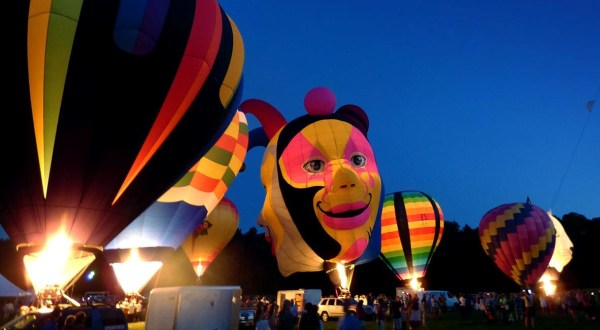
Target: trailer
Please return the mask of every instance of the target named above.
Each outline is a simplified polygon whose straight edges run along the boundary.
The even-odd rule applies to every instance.
[[[294,290],[282,290],[278,291],[276,299],[278,306],[282,306],[284,300],[291,300],[297,308],[299,314],[304,311],[304,305],[309,302],[316,306],[318,305],[321,299],[322,295],[321,289],[298,289]]]
[[[237,329],[239,325],[240,304],[242,297],[242,289],[238,286],[181,286],[175,287],[154,288],[150,293],[146,317],[145,330],[180,330],[199,329],[224,330]]]

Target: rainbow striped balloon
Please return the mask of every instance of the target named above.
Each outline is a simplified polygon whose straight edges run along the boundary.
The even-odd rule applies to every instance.
[[[444,220],[442,211],[437,201],[430,196],[420,191],[403,191],[385,195],[381,217],[382,235],[381,245],[382,259],[400,280],[420,279],[424,277],[429,263],[442,237],[444,226]]]

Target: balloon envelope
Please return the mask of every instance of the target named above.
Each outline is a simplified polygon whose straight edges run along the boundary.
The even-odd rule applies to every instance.
[[[2,113],[3,121],[16,129],[0,131],[0,144],[7,157],[3,163],[0,216],[0,223],[12,241],[17,244],[42,246],[61,232],[72,244],[104,246],[172,186],[214,143],[234,116],[239,96],[243,58],[243,49],[237,29],[215,0],[158,1],[149,6],[143,1],[42,1],[15,0],[10,13],[12,37],[6,61],[11,63],[1,98],[9,105]]]
[[[113,268],[117,271],[116,264],[124,270],[115,273],[124,290],[128,289],[138,293],[151,277],[148,273],[158,271],[162,265],[157,266],[156,262],[162,262],[171,255],[196,228],[204,223],[206,216],[212,212],[224,195],[241,168],[246,154],[248,141],[248,129],[245,115],[238,111],[226,131],[200,161],[170,189],[130,224],[107,245],[104,251],[106,259],[113,264]],[[139,274],[127,268],[138,269],[143,266],[149,266],[145,272],[146,278],[134,275]],[[141,250],[143,255],[139,256]]]
[[[205,221],[199,226],[193,232],[183,243],[181,247],[188,257],[199,277],[203,274],[217,255],[221,252],[233,237],[238,229],[239,221],[239,216],[237,208],[231,200],[223,198],[216,208],[209,215]]]
[[[509,203],[501,205],[487,212],[480,221],[479,230],[480,241],[485,252],[495,263],[501,271],[512,279],[517,284],[524,287],[533,287],[545,271],[551,259],[554,250],[556,239],[554,227],[550,218],[544,210],[530,203]]]
[[[372,147],[367,138],[368,120],[363,110],[356,106],[347,105],[328,115],[304,115],[287,123],[276,116],[262,116],[258,113],[258,118],[276,118],[276,124],[283,127],[265,127],[265,133],[271,138],[266,148],[261,168],[261,180],[266,191],[265,200],[257,223],[265,229],[265,236],[270,243],[282,275],[286,277],[295,272],[315,272],[325,270],[325,263],[358,264],[376,259],[380,251],[379,214],[383,187]],[[245,102],[241,104],[242,111],[257,114],[252,111],[255,106],[272,111],[277,111],[263,102]]]
[[[211,149],[172,187],[113,239],[110,243],[106,245],[105,250],[154,247],[170,247],[176,250],[191,233],[204,222],[206,218],[218,205],[240,170],[246,154],[248,141],[248,129],[245,115],[239,110],[225,132]]]
[[[3,112],[3,121],[17,129],[0,131],[0,143],[7,157],[3,163],[0,222],[12,241],[42,244],[58,231],[64,231],[73,242],[103,246],[177,181],[208,149],[222,133],[235,113],[235,103],[243,56],[234,27],[215,0],[157,2],[155,7],[146,7],[136,1],[71,1],[63,2],[18,0],[10,16],[15,23],[10,31],[15,42],[9,45],[11,74],[5,76],[10,85],[1,93],[9,106]]]
[[[552,221],[554,228],[556,231],[556,242],[555,246],[554,251],[550,260],[548,267],[554,269],[557,273],[561,273],[563,269],[572,259],[573,249],[574,245],[567,234],[559,219],[554,216],[549,210],[547,213]]]
[[[429,195],[419,191],[402,191],[389,194],[385,196],[381,217],[381,247],[382,259],[386,264],[396,275],[399,279],[408,281],[425,277],[428,265],[442,238],[444,227],[444,220],[443,213],[437,201]]]

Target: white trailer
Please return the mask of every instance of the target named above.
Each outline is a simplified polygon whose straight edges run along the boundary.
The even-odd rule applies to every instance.
[[[239,325],[239,315],[242,292],[240,286],[180,286],[174,287],[154,288],[150,293],[145,326],[145,330],[182,330],[197,329],[224,330],[237,329]]]
[[[298,306],[298,313],[301,313],[304,309],[305,303],[309,302],[316,306],[318,305],[321,299],[322,295],[321,289],[299,289],[295,290],[282,290],[278,291],[277,296],[277,303],[280,308],[285,300],[292,300],[294,305]]]

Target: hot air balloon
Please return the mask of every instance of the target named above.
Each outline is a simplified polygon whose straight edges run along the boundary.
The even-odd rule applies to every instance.
[[[237,208],[233,202],[225,197],[220,202],[205,220],[202,224],[197,227],[194,231],[183,243],[181,247],[188,257],[199,279],[215,258],[225,247],[233,237],[238,229],[239,221],[239,216]]]
[[[6,60],[10,64],[2,92],[4,102],[8,105],[3,111],[3,121],[15,129],[1,131],[0,139],[5,156],[2,179],[0,223],[8,235],[31,260],[40,259],[43,253],[37,251],[60,236],[76,248],[60,262],[56,259],[44,271],[31,269],[28,274],[36,291],[48,284],[64,286],[74,274],[80,274],[102,248],[156,200],[198,161],[222,134],[234,116],[239,101],[243,53],[240,37],[231,21],[215,0],[158,1],[149,6],[144,2],[107,0],[100,1],[10,0],[11,37]],[[49,270],[57,270],[60,278],[50,279]]]
[[[532,288],[540,278],[546,269],[551,259],[555,246],[556,239],[554,227],[550,218],[544,210],[528,201],[524,203],[519,202],[503,204],[487,212],[480,221],[479,230],[480,240],[484,251],[495,263],[502,272],[523,288]]]
[[[222,136],[200,161],[170,189],[131,223],[105,247],[104,254],[113,267],[117,279],[127,294],[137,294],[161,267],[163,261],[183,243],[197,228],[202,226],[207,216],[217,207],[242,166],[246,153],[248,141],[248,129],[245,115],[238,111],[236,116]],[[146,271],[139,272],[140,267],[145,267]]]
[[[401,191],[387,194],[384,199],[381,215],[381,258],[384,262],[394,273],[399,280],[405,281],[416,290],[421,286],[421,281],[425,277],[428,266],[442,238],[444,227],[444,216],[439,204],[432,196],[420,191]]]
[[[547,295],[553,295],[556,288],[556,283],[559,279],[560,274],[565,266],[572,260],[573,248],[573,244],[558,218],[553,215],[551,211],[546,212],[552,221],[556,234],[556,241],[554,251],[547,268],[541,277],[539,281],[541,284]]]
[[[270,242],[281,274],[286,277],[295,272],[313,272],[337,269],[337,264],[350,271],[352,266],[377,258],[380,249],[379,222],[378,216],[381,202],[382,184],[372,147],[367,139],[368,118],[364,110],[355,105],[344,105],[335,111],[335,95],[326,87],[317,87],[307,93],[304,104],[308,114],[287,122],[275,108],[266,102],[256,99],[245,100],[239,108],[246,113],[256,116],[262,124],[261,128],[268,142],[261,167],[261,180],[266,190],[266,197],[257,223],[265,229],[265,236]],[[335,284],[341,280],[337,274],[346,275],[335,271],[329,274]],[[252,140],[256,137],[252,131],[249,145],[256,145]]]

